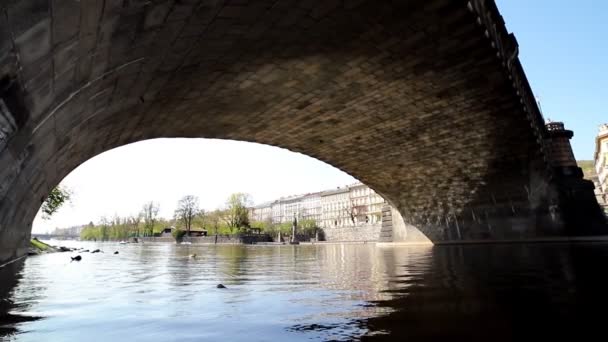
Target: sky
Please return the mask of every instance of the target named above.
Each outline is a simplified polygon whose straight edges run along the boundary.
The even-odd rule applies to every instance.
[[[576,158],[580,160],[593,160],[594,146],[594,139],[597,134],[599,124],[608,123],[608,1],[598,0],[579,0],[575,1],[557,0],[497,0],[496,2],[510,32],[514,32],[519,44],[519,56],[533,91],[540,101],[545,119],[564,122],[567,128],[574,131],[574,137],[571,141]]]
[[[97,223],[101,217],[126,216],[137,214],[145,202],[154,201],[160,204],[160,217],[172,218],[178,200],[187,194],[199,197],[200,207],[207,210],[212,210],[223,206],[230,193],[243,192],[250,194],[254,202],[258,204],[285,196],[323,190],[354,183],[357,179],[319,160],[281,148],[253,143],[212,139],[154,139],[127,145],[101,154],[84,163],[67,176],[61,184],[73,192],[73,198],[49,220],[42,219],[39,213],[34,222],[33,232],[40,233],[51,231],[56,227],[66,227],[93,222]]]
[[[144,203],[152,200],[160,203],[160,216],[171,217],[177,201],[183,196],[192,194],[200,197],[201,208],[214,209],[221,206],[231,192],[248,192],[256,204],[283,196],[316,191],[352,183],[356,179],[324,163],[301,154],[270,146],[241,142],[201,139],[156,139],[128,145],[102,154],[86,162],[71,173],[60,183],[73,191],[73,199],[50,220],[43,220],[38,214],[33,227],[33,232],[46,232],[56,228],[96,222],[103,216],[136,214]],[[608,122],[607,100],[608,96],[608,1],[594,0],[567,1],[563,0],[496,0],[510,32],[514,32],[519,44],[519,56],[535,94],[540,100],[545,119],[564,122],[574,133],[572,144],[576,159],[593,159],[594,139],[599,124]]]

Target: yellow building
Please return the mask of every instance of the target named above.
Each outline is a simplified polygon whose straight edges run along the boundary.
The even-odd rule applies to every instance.
[[[596,138],[596,144],[594,157],[595,163],[595,168],[597,173],[598,179],[599,190],[601,194],[600,196],[604,201],[600,200],[600,205],[604,206],[604,211],[608,212],[608,124],[604,124],[599,126],[599,132]]]

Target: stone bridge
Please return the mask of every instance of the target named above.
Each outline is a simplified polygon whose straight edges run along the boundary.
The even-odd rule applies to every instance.
[[[199,137],[241,140],[277,146],[318,158],[360,179],[385,197],[409,225],[415,226],[432,240],[523,237],[572,233],[574,228],[599,231],[603,223],[578,225],[577,217],[565,215],[574,192],[561,190],[548,154],[548,134],[518,58],[518,46],[514,36],[508,33],[494,2],[489,0],[122,0],[7,0],[0,3],[0,228],[0,261],[23,253],[34,216],[49,191],[78,165],[98,154],[129,143],[159,137]]]

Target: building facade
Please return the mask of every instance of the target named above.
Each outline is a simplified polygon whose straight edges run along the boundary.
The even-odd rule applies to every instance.
[[[263,222],[266,221],[271,221],[273,217],[272,202],[268,202],[253,207],[249,209],[250,220],[253,221]]]
[[[318,222],[319,227],[325,229],[333,227],[341,227],[347,225],[350,220],[347,210],[347,206],[349,202],[349,190],[347,186],[343,188],[338,188],[333,190],[323,191],[321,197],[321,204],[322,218],[320,222]]]
[[[255,206],[250,211],[252,221],[270,221],[274,223],[280,223],[291,222],[295,216],[300,220],[314,220],[320,228],[328,229],[330,228],[380,224],[382,207],[385,202],[384,199],[367,186],[361,183],[356,183],[349,186],[319,192],[281,198],[274,201]]]
[[[595,166],[597,175],[596,188],[596,195],[601,206],[603,206],[605,212],[608,212],[608,124],[600,125],[598,134],[596,138],[596,144],[594,156]]]

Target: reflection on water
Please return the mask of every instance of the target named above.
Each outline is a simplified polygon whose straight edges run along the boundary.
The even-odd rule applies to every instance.
[[[230,341],[321,340],[441,340],[447,337],[470,341],[565,337],[579,338],[603,328],[606,304],[607,277],[602,272],[608,258],[608,244],[567,245],[531,245],[444,247],[377,247],[369,245],[261,246],[178,246],[170,244],[130,245],[75,243],[80,246],[103,249],[106,253],[94,254],[84,253],[82,262],[70,262],[69,254],[51,254],[29,258],[0,271],[0,339],[31,341],[85,340],[92,341],[175,341],[226,340]],[[218,283],[226,284],[227,289],[216,289]]]
[[[17,332],[16,325],[20,323],[37,320],[39,317],[28,315],[22,315],[12,312],[27,310],[28,304],[28,300],[15,304],[10,295],[12,291],[17,284],[21,276],[21,272],[23,268],[23,260],[18,260],[20,261],[8,265],[0,269],[0,337],[14,334]]]

